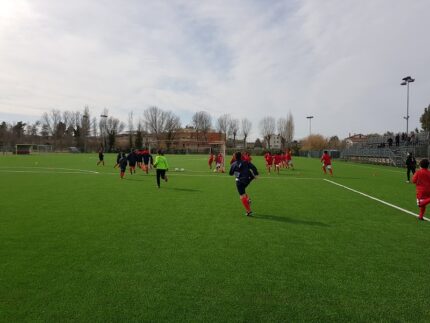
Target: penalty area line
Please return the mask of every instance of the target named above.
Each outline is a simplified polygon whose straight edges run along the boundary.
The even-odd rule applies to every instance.
[[[326,179],[323,180],[332,184],[339,186],[343,188],[351,191],[383,204],[391,207],[398,210],[418,218],[418,215],[413,212],[410,211],[402,208],[395,205],[369,195],[359,191],[333,181]],[[424,217],[424,220],[429,221],[430,221],[428,218]]]

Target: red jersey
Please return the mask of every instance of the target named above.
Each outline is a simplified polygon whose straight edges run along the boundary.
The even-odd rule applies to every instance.
[[[217,155],[216,159],[216,163],[221,164],[223,163],[223,157],[220,153],[219,155]]]
[[[264,157],[266,161],[266,164],[271,165],[273,164],[273,158],[271,154],[270,153],[266,153]]]
[[[251,157],[248,153],[245,153],[242,158],[244,160],[248,162],[251,162],[252,158]]]
[[[276,165],[277,165],[281,164],[282,160],[282,156],[278,154],[277,153],[274,157],[275,166]]]
[[[208,163],[210,163],[211,164],[214,160],[214,156],[212,153],[209,158]]]
[[[331,165],[331,159],[329,155],[330,154],[323,154],[321,158],[321,160],[324,164],[325,165]]]
[[[286,161],[290,161],[292,159],[290,151],[289,153],[288,151],[285,155],[285,157]]]
[[[412,182],[416,184],[416,195],[418,199],[421,199],[430,197],[430,172],[428,169],[420,168],[414,175],[412,179]]]

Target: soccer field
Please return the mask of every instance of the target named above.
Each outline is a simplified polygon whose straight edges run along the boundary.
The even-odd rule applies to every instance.
[[[246,189],[253,202],[254,218],[246,217],[232,178],[226,174],[216,174],[208,170],[206,155],[167,155],[170,166],[168,183],[162,182],[160,190],[156,186],[154,171],[148,175],[140,171],[121,180],[117,169],[113,168],[115,155],[106,154],[106,166],[96,166],[97,154],[42,154],[27,156],[0,156],[0,321],[5,322],[40,321],[119,322],[156,321],[280,322],[293,321],[430,321],[430,222],[420,222],[406,211],[417,213],[414,185],[405,183],[405,172],[401,169],[334,161],[334,177],[324,176],[319,160],[294,157],[295,171],[282,169],[280,175],[266,174],[263,157],[254,157],[254,162],[262,175]],[[375,200],[330,182],[326,179],[379,199]],[[388,202],[401,210],[380,202]]]

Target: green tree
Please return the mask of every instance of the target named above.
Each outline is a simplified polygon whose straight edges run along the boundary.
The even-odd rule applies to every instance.
[[[420,118],[421,126],[423,130],[428,131],[430,130],[430,103],[428,107],[424,109],[424,113],[422,114]]]

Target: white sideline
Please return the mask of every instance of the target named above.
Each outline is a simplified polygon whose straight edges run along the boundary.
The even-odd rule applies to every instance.
[[[346,186],[330,180],[326,179],[323,180],[332,184],[336,185],[351,191],[364,196],[371,199],[391,207],[418,218],[418,215],[410,211],[397,206],[382,200],[369,195],[356,190]],[[428,218],[424,217],[424,220],[429,221],[430,221]]]

